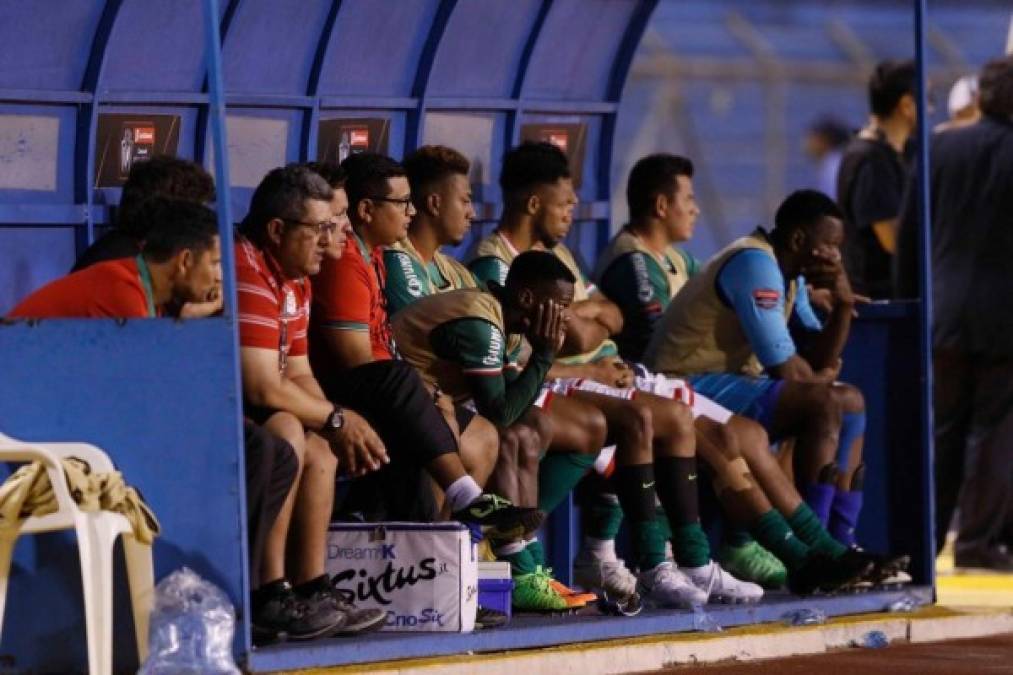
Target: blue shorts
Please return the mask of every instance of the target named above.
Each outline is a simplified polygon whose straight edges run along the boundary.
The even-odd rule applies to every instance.
[[[737,414],[754,420],[763,426],[766,431],[771,435],[774,411],[785,381],[763,377],[752,377],[741,375],[718,373],[708,373],[691,376],[688,379],[695,391],[713,400]]]

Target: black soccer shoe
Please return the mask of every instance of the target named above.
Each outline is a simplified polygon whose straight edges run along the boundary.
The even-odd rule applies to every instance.
[[[788,589],[796,595],[810,595],[817,592],[832,592],[865,578],[873,568],[873,563],[867,560],[845,554],[835,558],[822,554],[812,554],[802,567],[788,573]]]
[[[517,507],[504,498],[491,494],[483,493],[466,507],[452,514],[452,518],[465,524],[477,526],[486,538],[498,541],[508,541],[521,539],[536,531],[541,525],[544,519],[544,514],[535,508]]]

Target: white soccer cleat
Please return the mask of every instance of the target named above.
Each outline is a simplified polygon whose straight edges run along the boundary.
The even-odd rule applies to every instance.
[[[582,550],[575,559],[573,569],[575,584],[591,592],[604,592],[610,599],[619,600],[627,598],[636,593],[637,587],[637,578],[625,565],[621,559],[610,561],[596,559],[586,551]]]
[[[695,606],[706,604],[708,600],[708,593],[699,588],[680,570],[676,569],[672,563],[664,562],[652,569],[640,573],[638,579],[638,586],[641,596],[652,605],[660,607],[691,609]]]
[[[761,586],[754,583],[739,580],[726,571],[715,561],[711,561],[708,565],[697,568],[684,568],[683,571],[687,579],[704,594],[708,601],[720,602],[729,604],[752,603],[759,601],[763,596],[764,592]]]

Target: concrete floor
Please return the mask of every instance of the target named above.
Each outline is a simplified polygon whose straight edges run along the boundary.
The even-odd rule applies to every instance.
[[[858,673],[862,675],[987,675],[1013,673],[1013,633],[994,636],[934,643],[905,644],[879,649],[864,649],[854,648],[826,654],[761,661],[748,663],[677,667],[653,673],[716,675],[757,675],[761,674],[794,675],[850,675]]]

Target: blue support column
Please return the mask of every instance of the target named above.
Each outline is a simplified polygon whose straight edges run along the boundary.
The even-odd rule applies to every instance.
[[[107,0],[97,26],[81,85],[81,91],[91,94],[90,100],[79,107],[76,129],[74,170],[75,202],[85,206],[83,228],[77,227],[75,231],[76,252],[79,256],[95,240],[93,212],[95,139],[99,106],[98,87],[111,33],[123,0]]]
[[[223,280],[224,308],[224,319],[231,334],[232,349],[228,351],[232,359],[231,370],[233,374],[231,403],[234,408],[233,421],[238,438],[243,439],[242,394],[238,353],[238,327],[235,260],[233,241],[233,220],[231,214],[231,185],[229,177],[229,162],[226,132],[226,119],[217,0],[203,0],[206,68],[209,91],[208,113],[210,120],[211,138],[214,149],[216,188],[218,197],[217,206]],[[238,633],[236,643],[243,655],[251,650],[250,594],[248,536],[242,536],[241,541],[241,591]],[[245,487],[245,453],[241,443],[237,451],[238,495],[241,524],[247,523]]]
[[[920,402],[923,413],[922,438],[923,460],[928,471],[928,480],[923,482],[922,503],[924,507],[922,526],[928,533],[919,557],[921,569],[918,578],[924,579],[934,587],[935,575],[934,525],[935,521],[934,484],[934,423],[932,399],[933,383],[932,354],[932,300],[931,217],[929,171],[929,142],[930,134],[927,105],[928,80],[926,73],[926,0],[914,0],[916,61],[918,90],[918,158],[916,163],[918,198],[919,248],[920,330],[920,350],[922,373],[920,392]]]

